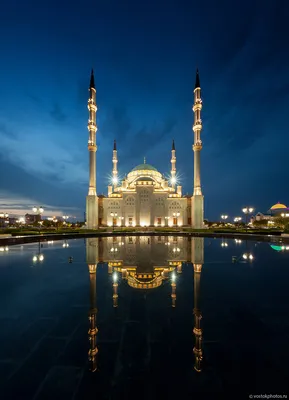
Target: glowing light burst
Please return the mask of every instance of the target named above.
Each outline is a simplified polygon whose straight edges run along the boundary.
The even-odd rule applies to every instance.
[[[118,176],[120,175],[115,176],[111,173],[112,174],[107,174],[106,179],[108,183],[108,185],[112,185],[116,186],[116,185],[120,184],[125,177],[126,176]]]
[[[168,182],[172,185],[177,185],[177,186],[181,184],[182,178],[182,174],[181,174],[177,172],[175,177],[173,176],[170,175],[172,174],[167,174],[165,175],[165,179],[169,181]]]

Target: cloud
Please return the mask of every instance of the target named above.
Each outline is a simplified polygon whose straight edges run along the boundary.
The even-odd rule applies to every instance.
[[[133,138],[129,138],[127,145],[129,145],[124,149],[125,153],[131,157],[137,158],[141,156],[145,156],[148,151],[152,151],[153,148],[160,144],[162,144],[162,140],[172,135],[172,133],[177,124],[177,120],[173,117],[168,117],[162,124],[158,126],[155,124],[149,128],[145,127],[140,128],[136,133]]]
[[[48,204],[42,204],[38,200],[34,198],[30,198],[6,191],[0,191],[0,212],[5,212],[11,215],[23,215],[27,213],[32,213],[32,209],[34,206],[39,204],[44,208],[44,216],[61,216],[65,214],[72,216],[76,214],[80,214],[80,210],[75,207],[58,207],[54,205]]]
[[[127,138],[131,131],[132,125],[132,121],[128,113],[128,108],[125,106],[114,106],[109,109],[104,118],[101,124],[101,131],[107,140],[108,136],[112,142],[115,138],[120,143],[125,142]]]
[[[63,123],[62,122],[66,121],[67,117],[67,116],[63,111],[59,104],[58,103],[54,103],[52,110],[51,109],[50,114],[51,118],[57,122]]]
[[[47,125],[38,129],[36,126],[23,128],[16,132],[9,129],[7,124],[0,126],[0,138],[1,142],[0,151],[0,155],[8,161],[31,173],[55,180],[56,179],[61,183],[73,183],[82,184],[87,181],[87,169],[83,161],[85,148],[79,150],[75,144],[68,140],[62,140],[71,133],[62,128],[61,133],[56,131],[54,127],[50,129]],[[52,137],[59,137],[59,140],[53,140]]]
[[[0,121],[0,131],[3,136],[4,136],[15,138],[16,136],[15,132],[13,130],[9,129],[5,123]]]

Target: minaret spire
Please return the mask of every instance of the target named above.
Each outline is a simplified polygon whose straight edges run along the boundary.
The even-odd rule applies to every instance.
[[[89,136],[88,142],[89,160],[89,186],[88,195],[86,199],[86,218],[87,228],[92,229],[96,229],[98,225],[98,204],[96,190],[96,153],[97,149],[96,142],[96,134],[97,130],[96,119],[96,113],[97,109],[96,102],[96,93],[93,69],[91,72],[89,90],[88,108],[89,112],[88,126]]]
[[[192,147],[194,154],[194,191],[192,199],[191,215],[192,225],[194,228],[201,229],[203,226],[203,197],[201,187],[200,160],[200,153],[202,149],[201,133],[202,129],[202,123],[201,116],[202,104],[200,82],[199,73],[198,68],[196,72],[196,77],[194,93],[194,104],[192,108],[194,115],[194,123],[192,129],[194,133],[194,143]]]
[[[112,184],[113,182],[114,190],[117,186],[118,182],[118,174],[117,165],[118,161],[117,154],[116,140],[114,140],[113,153],[112,161],[113,163],[112,180]]]
[[[200,81],[198,68],[197,67],[196,73],[195,88],[195,89],[200,88]]]
[[[95,89],[94,73],[93,69],[91,71],[90,84],[89,88]]]
[[[173,139],[172,143],[171,158],[171,184],[173,188],[175,187],[176,183],[176,157],[175,144]]]

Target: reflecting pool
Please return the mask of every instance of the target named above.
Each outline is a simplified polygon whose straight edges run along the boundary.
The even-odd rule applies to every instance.
[[[248,398],[248,394],[287,394],[289,378],[289,262],[289,247],[278,243],[258,243],[249,241],[167,236],[128,236],[124,237],[93,238],[0,247],[0,399],[86,399],[90,398],[109,399],[160,399],[224,398],[227,394],[233,398]]]

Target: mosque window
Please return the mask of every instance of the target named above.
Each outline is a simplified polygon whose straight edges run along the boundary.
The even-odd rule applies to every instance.
[[[140,201],[143,202],[148,202],[149,200],[149,192],[147,190],[144,190],[140,191]]]
[[[132,197],[127,197],[125,201],[126,206],[134,206],[135,204],[135,199]]]
[[[174,201],[169,205],[169,209],[172,210],[176,210],[180,211],[181,207],[179,202],[175,201]]]
[[[120,203],[117,201],[110,201],[108,204],[108,210],[119,210],[120,208]]]
[[[164,206],[164,199],[160,197],[157,197],[156,200],[156,206]]]

